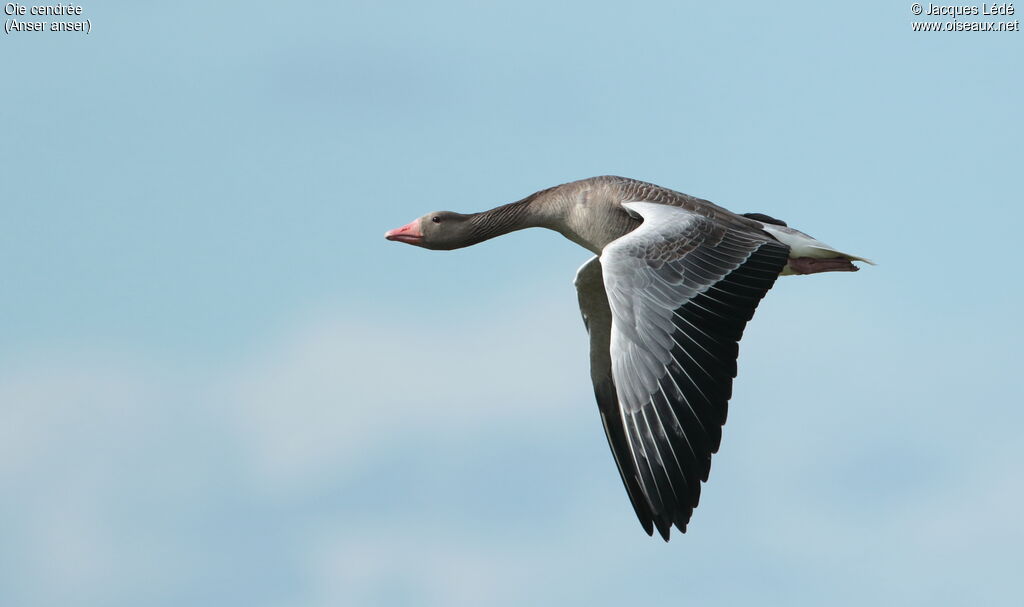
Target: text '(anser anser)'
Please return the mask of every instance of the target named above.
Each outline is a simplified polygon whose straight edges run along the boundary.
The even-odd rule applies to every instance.
[[[683,533],[699,500],[701,482],[708,479],[712,454],[718,450],[736,368],[739,340],[758,303],[780,275],[858,270],[851,262],[869,260],[841,252],[764,214],[739,215],[704,200],[648,183],[620,177],[604,176],[568,183],[538,192],[521,200],[480,213],[434,212],[384,234],[387,239],[441,251],[465,247],[520,229],[539,226],[553,230],[596,254],[578,270],[575,281],[582,315],[590,337],[591,375],[603,425],[616,463],[639,520],[650,536],[655,527],[666,541],[673,524]]]

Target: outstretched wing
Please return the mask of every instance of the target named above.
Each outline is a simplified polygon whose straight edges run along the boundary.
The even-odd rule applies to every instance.
[[[649,535],[655,526],[667,541],[672,524],[683,532],[698,501],[701,483],[709,477],[711,455],[718,450],[736,368],[739,340],[759,301],[772,286],[787,261],[789,249],[766,234],[734,228],[720,221],[681,208],[646,202],[625,202],[622,207],[644,219],[640,227],[606,246],[601,256],[586,263],[576,276],[580,305],[591,339],[592,380],[609,443],[638,517]]]

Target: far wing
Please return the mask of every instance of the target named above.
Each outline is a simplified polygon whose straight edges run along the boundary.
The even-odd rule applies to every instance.
[[[603,427],[618,469],[637,516],[649,536],[653,533],[653,516],[635,472],[628,440],[620,411],[612,374],[610,351],[610,341],[612,318],[607,298],[599,258],[594,256],[578,270],[575,282],[582,315],[590,337],[591,377]]]

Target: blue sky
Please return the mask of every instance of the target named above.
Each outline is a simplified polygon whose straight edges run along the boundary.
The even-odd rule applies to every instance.
[[[155,5],[110,2],[83,5],[93,33],[3,36],[0,251],[0,419],[0,603],[7,605],[606,605],[666,599],[682,604],[1009,605],[1019,598],[1021,425],[1019,245],[1024,38],[1018,33],[913,33],[910,4],[620,3],[242,3]],[[381,234],[431,210],[480,211],[564,181],[610,173],[652,181],[743,211],[765,211],[838,247],[880,262],[862,272],[781,279],[746,331],[724,441],[690,530],[667,545],[642,533],[614,469],[591,397],[583,330],[570,280],[588,253],[549,231],[525,231],[460,251],[439,254],[383,241]]]

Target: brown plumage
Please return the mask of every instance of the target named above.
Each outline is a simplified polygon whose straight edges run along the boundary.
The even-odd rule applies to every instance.
[[[709,478],[711,455],[719,449],[736,370],[738,342],[758,303],[780,275],[857,270],[851,261],[865,259],[840,252],[759,212],[741,216],[707,201],[655,185],[622,177],[604,176],[563,184],[482,213],[433,212],[386,234],[386,238],[432,249],[446,250],[468,246],[513,231],[530,227],[550,228],[598,255],[580,267],[576,279],[580,308],[590,337],[591,376],[602,422],[617,466],[635,511],[648,535],[656,528],[666,541],[673,525],[684,532],[699,499],[702,482]]]

